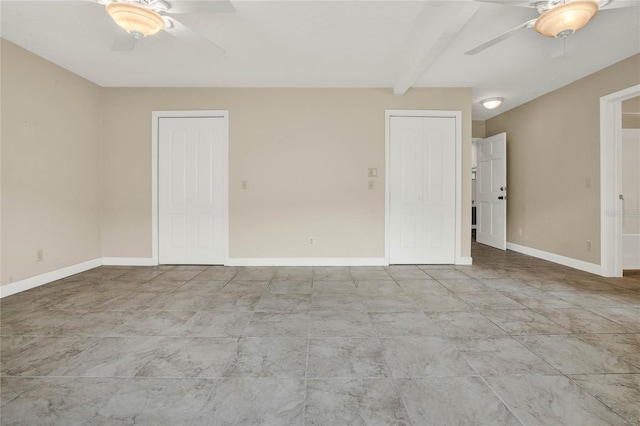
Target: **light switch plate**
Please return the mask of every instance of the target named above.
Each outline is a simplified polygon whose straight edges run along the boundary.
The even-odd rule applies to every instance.
[[[376,177],[378,176],[378,172],[377,168],[368,168],[368,177]]]

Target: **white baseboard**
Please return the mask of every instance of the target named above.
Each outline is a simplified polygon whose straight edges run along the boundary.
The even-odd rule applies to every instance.
[[[343,258],[229,258],[225,265],[230,266],[384,266],[388,265],[383,257],[376,258],[362,257],[348,258]]]
[[[102,257],[102,265],[111,266],[152,266],[157,265],[157,262],[150,258],[121,257]]]
[[[599,275],[601,275],[601,266],[599,265],[587,262],[540,250],[507,242],[507,249],[531,256],[580,270]]]
[[[471,265],[473,264],[473,260],[472,257],[461,257],[457,259],[456,260],[456,265]]]
[[[92,260],[73,265],[49,272],[22,280],[12,283],[0,286],[0,298],[6,297],[27,290],[76,274],[98,267],[102,265],[102,258],[98,258]]]

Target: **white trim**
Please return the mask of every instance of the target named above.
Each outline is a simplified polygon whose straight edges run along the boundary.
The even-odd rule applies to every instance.
[[[455,156],[456,180],[455,184],[456,190],[455,205],[455,252],[454,263],[461,265],[468,265],[471,258],[462,257],[462,147],[462,111],[426,110],[385,110],[385,257],[384,257],[386,264],[389,264],[390,254],[390,181],[390,121],[391,117],[443,117],[454,118],[456,127]]]
[[[15,282],[1,286],[0,287],[0,298],[6,297],[24,291],[47,284],[54,281],[61,279],[98,267],[102,265],[102,259],[100,258],[95,259],[76,264],[39,275]]]
[[[600,97],[600,178],[601,198],[600,202],[601,252],[601,274],[606,277],[622,277],[622,217],[619,213],[622,208],[622,203],[618,196],[620,192],[622,179],[621,168],[621,102],[640,95],[640,84],[608,95]]]
[[[601,269],[600,265],[595,264],[575,259],[552,253],[512,243],[507,242],[507,250],[511,250],[534,257],[580,270],[599,275],[601,273]]]
[[[224,205],[223,209],[224,213],[223,218],[224,229],[222,237],[224,240],[224,251],[223,258],[224,264],[227,264],[229,253],[229,145],[229,110],[188,110],[186,111],[152,111],[152,139],[151,143],[152,159],[152,203],[151,207],[152,213],[152,264],[157,265],[159,261],[158,246],[158,174],[158,130],[160,118],[199,117],[208,117],[223,118],[225,124],[223,146],[224,157],[223,166],[223,199]]]
[[[461,257],[456,261],[456,265],[464,265],[469,266],[473,264],[473,260],[472,257],[468,256],[470,257]]]
[[[152,258],[123,257],[102,257],[102,265],[109,266],[154,266],[158,263]]]
[[[380,257],[362,257],[346,258],[229,258],[226,266],[387,266],[388,264],[384,258]]]

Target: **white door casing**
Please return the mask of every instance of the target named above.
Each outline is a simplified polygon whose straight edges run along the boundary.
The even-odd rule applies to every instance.
[[[477,142],[476,206],[477,218],[476,241],[506,251],[506,210],[507,206],[506,157],[506,134],[502,133]]]
[[[223,264],[226,259],[227,246],[226,213],[226,119],[222,117],[159,117],[158,122],[158,261],[162,264]]]
[[[412,117],[392,116],[389,122],[389,260],[390,264],[453,264],[456,258],[456,119],[452,117]]]

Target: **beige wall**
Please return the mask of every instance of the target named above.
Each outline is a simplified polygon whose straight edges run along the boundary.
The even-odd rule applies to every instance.
[[[507,132],[509,202],[507,231],[509,242],[597,264],[600,264],[600,204],[599,169],[600,165],[599,104],[600,97],[640,83],[640,55],[636,55],[487,121],[486,136]],[[586,251],[586,240],[592,240],[592,251]],[[517,231],[520,226],[524,233],[520,236]],[[590,188],[585,182],[590,179]]]
[[[622,128],[633,128],[637,129],[640,128],[640,97],[636,97],[622,102]]]
[[[485,138],[486,136],[485,121],[473,120],[472,123],[472,138]]]
[[[104,146],[101,166],[103,171],[102,190],[104,194],[102,240],[102,256],[151,257],[151,111],[212,109],[229,110],[230,136],[230,257],[384,257],[384,179],[385,109],[425,109],[460,110],[463,114],[463,256],[470,256],[470,179],[471,89],[411,89],[405,96],[395,96],[387,89],[143,89],[104,89]],[[373,192],[367,189],[369,167],[379,168]],[[247,180],[248,190],[241,191],[242,180]],[[309,237],[315,238],[315,245],[309,245]]]
[[[1,190],[2,194],[1,241],[2,285],[82,262],[100,257],[100,214],[99,137],[101,106],[101,88],[3,39],[1,43],[2,54],[1,67],[2,136]],[[39,248],[44,251],[44,260],[36,263],[36,252]]]

